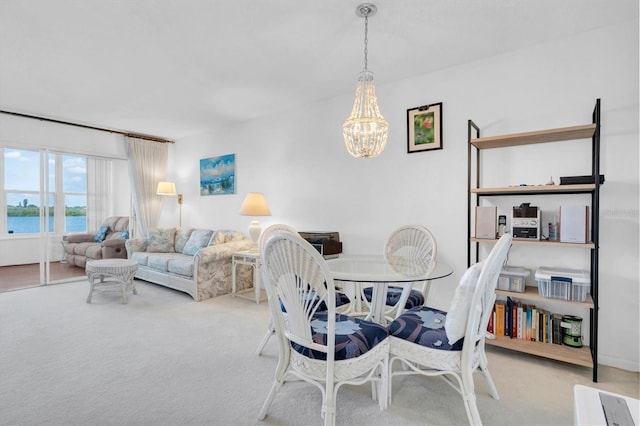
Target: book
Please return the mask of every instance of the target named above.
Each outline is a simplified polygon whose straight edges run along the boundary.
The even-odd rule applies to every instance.
[[[524,338],[527,340],[531,340],[532,326],[532,316],[531,305],[526,305],[526,309],[525,310],[526,314]]]
[[[512,334],[513,315],[512,315],[514,303],[512,297],[507,297],[505,309],[505,336],[509,337],[513,337]]]
[[[505,325],[504,321],[505,317],[505,301],[496,301],[495,307],[496,313],[496,330],[495,334],[498,336],[504,336],[505,329]]]
[[[518,308],[517,303],[519,302],[514,302],[513,306],[512,307],[512,322],[511,337],[513,338],[517,338],[517,314]]]
[[[538,339],[541,343],[545,343],[546,341],[546,311],[544,310],[540,310],[539,313],[539,339]]]
[[[523,339],[523,307],[520,301],[517,304],[517,338],[519,339]]]
[[[538,309],[534,306],[532,306],[531,313],[532,311],[531,318],[531,330],[530,339],[531,341],[535,341],[537,340],[538,326]]]
[[[488,332],[494,334],[494,330],[495,310],[495,303],[491,314],[489,317],[489,319],[487,329]]]

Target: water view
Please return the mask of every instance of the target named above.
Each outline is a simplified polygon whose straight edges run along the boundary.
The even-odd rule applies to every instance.
[[[7,219],[8,220],[7,227],[9,233],[17,234],[34,233],[39,233],[40,225],[40,218],[37,216],[8,216]],[[58,230],[58,232],[86,232],[86,216],[66,216],[65,230]],[[53,218],[51,218],[49,225],[49,232],[54,232],[54,227]]]

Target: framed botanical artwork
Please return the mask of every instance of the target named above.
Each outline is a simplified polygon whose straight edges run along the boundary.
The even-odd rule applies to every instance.
[[[235,153],[222,156],[202,159],[200,161],[200,195],[214,195],[235,194]]]
[[[433,104],[421,106],[407,110],[407,137],[408,141],[407,152],[410,153],[441,149],[443,148],[442,131],[442,102]]]

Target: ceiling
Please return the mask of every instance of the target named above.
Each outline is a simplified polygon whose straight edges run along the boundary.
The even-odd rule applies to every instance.
[[[357,0],[0,0],[0,109],[78,123],[175,139],[219,126],[277,112],[325,98],[354,93],[357,74],[363,68],[364,20],[355,15]],[[379,12],[369,19],[369,67],[379,85],[624,21],[638,19],[638,0],[374,0]],[[345,118],[351,107],[346,105]]]

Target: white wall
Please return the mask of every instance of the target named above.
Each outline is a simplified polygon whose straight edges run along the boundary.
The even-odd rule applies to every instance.
[[[447,308],[455,287],[466,267],[466,237],[467,119],[474,119],[485,136],[591,123],[596,97],[602,99],[602,150],[601,171],[607,178],[601,193],[600,308],[599,363],[639,371],[638,222],[638,19],[626,23],[386,85],[377,85],[382,113],[390,123],[389,144],[380,159],[356,160],[347,155],[342,139],[341,124],[350,112],[353,93],[281,114],[179,140],[170,150],[170,166],[179,191],[184,194],[182,226],[247,229],[250,219],[237,214],[246,192],[264,191],[273,215],[261,220],[263,227],[272,223],[287,223],[300,230],[339,230],[345,253],[380,253],[386,234],[402,224],[421,223],[432,229],[438,241],[439,259],[453,265],[454,275],[434,284],[430,298],[434,305]],[[483,184],[544,183],[552,177],[590,173],[589,140],[507,149],[495,158],[487,158],[488,181]],[[433,102],[443,102],[444,150],[406,154],[406,109]],[[232,153],[237,155],[237,194],[221,196],[200,196],[198,189],[198,159]],[[513,248],[511,263],[535,268],[545,262],[555,265],[569,263],[575,267],[588,266],[588,250],[562,250],[550,253],[519,247]],[[163,226],[177,225],[178,204],[167,200],[161,221]],[[511,198],[505,209],[524,201]],[[559,201],[555,201],[544,209],[557,209]]]
[[[114,215],[129,215],[131,210],[129,183],[126,156],[126,146],[122,135],[109,133],[3,114],[0,114],[0,147],[5,147],[21,149],[48,149],[54,152],[102,157],[116,159],[113,163],[113,181],[111,187],[119,190],[113,195],[114,203],[112,210]],[[0,238],[0,266],[35,263],[39,263],[39,235],[14,235],[4,238]],[[56,261],[62,258],[61,234],[51,236],[49,243],[51,260]],[[33,171],[38,174],[38,169]]]

